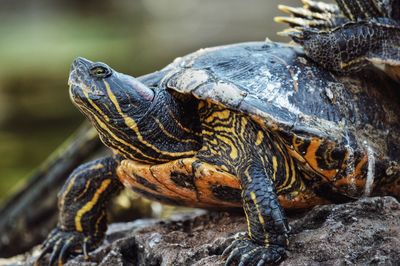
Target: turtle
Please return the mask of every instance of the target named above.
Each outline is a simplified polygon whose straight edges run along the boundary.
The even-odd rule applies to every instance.
[[[69,257],[81,253],[86,255],[102,242],[107,225],[105,208],[109,199],[125,186],[147,198],[168,204],[213,209],[243,208],[247,218],[248,231],[233,241],[221,255],[227,265],[268,265],[285,259],[290,229],[284,210],[304,210],[316,205],[351,201],[365,196],[388,195],[400,198],[400,115],[399,96],[394,89],[398,85],[381,70],[374,67],[364,69],[356,75],[341,75],[332,73],[309,60],[299,46],[268,41],[240,43],[203,49],[175,60],[166,67],[139,80],[115,70],[104,63],[78,58],[73,61],[69,78],[70,95],[73,102],[96,128],[103,143],[113,151],[113,155],[94,160],[82,165],[72,172],[58,195],[59,220],[57,226],[49,235],[38,258],[38,264],[51,252],[50,264],[63,264]]]
[[[294,8],[280,4],[279,9],[292,15],[291,17],[276,17],[275,21],[289,24],[293,28],[285,30],[280,34],[290,36],[295,42],[303,46],[307,56],[324,67],[337,72],[355,72],[371,63],[385,66],[386,72],[400,83],[400,0],[336,0],[336,4],[330,4],[308,0],[302,0],[304,8]]]

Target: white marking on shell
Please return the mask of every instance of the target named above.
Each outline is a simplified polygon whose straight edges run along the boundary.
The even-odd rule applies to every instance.
[[[373,149],[367,144],[366,143],[367,147],[368,165],[367,173],[367,177],[365,185],[364,196],[368,197],[371,193],[375,175],[375,158]]]
[[[288,70],[292,69],[292,74],[294,69],[297,71],[292,75],[292,79],[295,81],[298,81],[299,80],[299,76],[301,73],[302,72],[300,68],[296,66],[287,66],[287,69],[290,69]]]
[[[260,95],[260,97],[278,106],[280,106],[286,109],[292,113],[298,115],[302,113],[297,107],[290,103],[289,98],[291,96],[294,94],[294,90],[281,90],[284,83],[277,75],[272,75],[267,67],[263,67],[262,71],[264,78],[267,80],[265,89]]]
[[[178,91],[182,93],[190,93],[199,86],[205,83],[209,80],[209,75],[206,71],[202,70],[199,70],[189,69],[187,70],[186,70],[182,73],[176,78],[172,78],[167,84],[167,86]]]
[[[209,83],[199,87],[192,93],[196,96],[201,99],[212,99],[220,101],[225,104],[235,107],[239,106],[240,102],[248,95],[241,90],[241,89],[236,86],[232,84],[220,81],[216,83]]]
[[[334,96],[333,93],[329,87],[328,87],[326,89],[325,87],[326,96],[330,99],[328,100],[332,101]]]
[[[281,93],[280,94],[276,94],[275,98],[273,101],[279,105],[285,108],[292,113],[298,115],[303,114],[297,107],[290,103],[289,98],[291,96],[294,94],[294,91],[287,91],[285,94]]]
[[[315,87],[310,85],[306,85],[307,91],[310,93],[314,93],[315,91]]]

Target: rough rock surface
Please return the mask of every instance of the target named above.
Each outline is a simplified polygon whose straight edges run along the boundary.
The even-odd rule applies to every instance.
[[[288,257],[281,265],[396,265],[400,262],[400,203],[391,197],[382,197],[378,198],[366,198],[355,202],[339,205],[318,206],[306,213],[293,215],[290,219],[290,224],[292,228]],[[178,216],[168,221],[142,220],[125,224],[115,224],[110,227],[107,235],[107,239],[102,246],[90,254],[89,260],[84,260],[83,255],[67,262],[68,266],[87,265],[223,265],[222,252],[233,239],[235,234],[240,231],[245,231],[247,226],[244,217],[239,214],[228,214],[224,212],[216,212],[210,213],[198,212],[190,215]]]

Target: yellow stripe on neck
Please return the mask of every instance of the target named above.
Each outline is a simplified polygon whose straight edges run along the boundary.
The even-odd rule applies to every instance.
[[[146,141],[140,133],[140,130],[136,122],[130,117],[123,113],[119,104],[115,96],[111,90],[110,86],[105,80],[104,83],[106,87],[107,93],[110,99],[114,105],[118,112],[122,117],[124,119],[125,123],[129,128],[133,130],[137,137],[140,142],[151,149],[160,154],[173,157],[178,157],[191,156],[193,155],[197,152],[195,151],[175,152],[171,152],[163,151],[159,149],[150,143]]]

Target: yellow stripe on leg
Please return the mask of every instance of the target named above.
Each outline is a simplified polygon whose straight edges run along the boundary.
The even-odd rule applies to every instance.
[[[92,199],[81,208],[77,213],[75,217],[75,223],[76,231],[81,232],[83,232],[81,221],[83,215],[91,210],[99,200],[100,196],[107,188],[111,182],[111,179],[105,179],[101,184],[101,185],[96,191]]]

